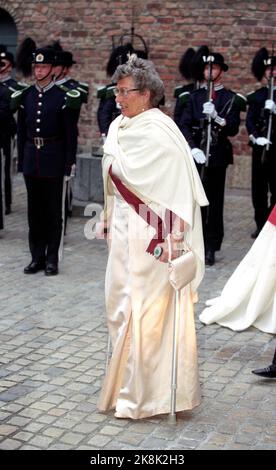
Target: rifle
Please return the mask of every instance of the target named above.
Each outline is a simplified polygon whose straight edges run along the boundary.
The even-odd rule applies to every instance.
[[[266,155],[266,153],[269,149],[271,136],[272,126],[272,118],[273,118],[272,114],[273,114],[271,110],[270,110],[268,119],[267,134],[266,138],[267,138],[269,142],[266,145],[263,149],[261,160],[263,164],[264,163]],[[268,58],[270,59],[267,59],[267,65],[271,65],[271,71],[269,79],[269,91],[268,95],[270,100],[273,100],[274,87],[274,83],[273,68],[274,67],[272,58]]]
[[[209,57],[203,56],[203,61],[208,64],[208,71],[207,92],[207,99],[208,101],[212,101],[213,86],[212,75],[212,64],[215,58],[211,55],[207,56]],[[210,116],[208,116],[208,120],[207,124],[206,135],[207,139],[206,140],[206,149],[205,153],[206,157],[206,161],[204,165],[201,170],[201,176],[202,180],[203,180],[205,168],[208,167],[209,163],[209,159],[210,149],[212,139],[211,132],[211,121],[212,121]]]

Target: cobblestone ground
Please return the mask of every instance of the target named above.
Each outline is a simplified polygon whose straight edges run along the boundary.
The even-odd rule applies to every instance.
[[[85,219],[80,217],[70,218],[64,248],[64,259],[60,267],[60,275],[52,278],[46,277],[43,272],[30,276],[24,275],[22,269],[29,261],[26,216],[26,195],[21,176],[15,176],[15,200],[12,214],[6,217],[6,227],[0,236],[0,433],[0,449],[163,449],[276,449],[276,381],[260,379],[250,373],[252,369],[270,364],[275,345],[274,337],[252,328],[239,334],[216,325],[205,326],[196,320],[198,338],[200,370],[203,396],[201,405],[191,412],[179,413],[176,425],[169,425],[165,416],[137,421],[115,419],[113,413],[99,414],[95,406],[104,371],[107,334],[104,315],[104,276],[107,252],[103,241],[88,241],[84,236]],[[255,228],[249,193],[232,191],[226,195],[225,214],[225,240],[216,265],[206,269],[205,279],[200,288],[200,301],[196,307],[196,317],[201,311],[206,299],[218,294],[227,279],[251,245],[250,232]]]

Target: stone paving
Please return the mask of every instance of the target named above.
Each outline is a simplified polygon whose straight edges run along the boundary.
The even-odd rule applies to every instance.
[[[174,450],[191,449],[276,449],[276,381],[260,379],[250,373],[252,369],[270,364],[275,346],[275,338],[254,328],[238,333],[216,325],[204,326],[196,319],[198,338],[200,371],[203,397],[201,405],[191,412],[179,413],[176,425],[169,425],[165,416],[136,421],[115,419],[112,412],[102,415],[97,411],[96,402],[104,372],[107,335],[104,310],[104,276],[107,253],[104,241],[87,240],[84,235],[84,227],[88,219],[76,216],[69,219],[64,248],[64,257],[58,277],[48,278],[42,272],[32,276],[23,275],[23,267],[30,261],[27,242],[26,195],[21,175],[15,177],[15,201],[12,214],[5,218],[6,227],[0,236],[0,449],[85,449],[89,450],[150,449]],[[200,288],[200,301],[196,307],[196,318],[202,310],[205,300],[218,294],[227,279],[251,245],[250,233],[254,228],[250,196],[247,191],[231,191],[226,194],[225,213],[225,239],[216,265],[206,269],[206,276]]]

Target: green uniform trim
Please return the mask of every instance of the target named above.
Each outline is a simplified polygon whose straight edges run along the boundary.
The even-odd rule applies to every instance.
[[[79,110],[81,107],[82,101],[81,92],[76,89],[69,88],[67,87],[63,84],[58,84],[60,85],[57,85],[62,91],[66,93],[65,100],[65,107],[71,109]]]
[[[182,104],[180,105],[185,105],[189,100],[190,96],[190,92],[189,91],[185,91],[181,93],[180,93],[178,97],[179,101]]]
[[[248,103],[247,97],[246,97],[240,93],[235,93],[234,101],[234,105],[241,111],[246,111],[247,101]]]
[[[181,93],[184,92],[184,86],[182,85],[178,85],[180,86],[175,87],[174,92],[174,98],[178,98]]]
[[[70,109],[79,109],[81,108],[82,100],[81,93],[76,89],[70,89],[66,94],[66,107]]]
[[[98,88],[97,93],[97,98],[102,99],[107,99],[113,97],[114,97],[114,88],[116,88],[116,85],[108,85],[110,86],[106,86]]]
[[[79,84],[76,89],[80,92],[82,101],[83,103],[87,103],[88,99],[89,89],[84,87],[85,86],[82,86],[86,84]]]
[[[256,91],[252,91],[250,92],[246,95],[247,103],[250,105],[255,99],[255,97]]]
[[[11,94],[10,108],[13,112],[17,111],[19,108],[22,102],[22,99],[27,90],[29,89],[31,85],[27,85],[23,88],[15,91]]]

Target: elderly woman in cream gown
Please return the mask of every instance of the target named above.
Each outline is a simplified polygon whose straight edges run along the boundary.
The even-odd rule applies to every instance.
[[[179,331],[178,380],[176,411],[192,409],[200,403],[200,393],[197,362],[197,351],[193,307],[197,288],[203,276],[204,266],[204,254],[200,210],[200,206],[208,203],[187,143],[173,121],[156,107],[164,93],[163,84],[150,61],[138,59],[133,55],[127,63],[118,67],[113,80],[117,82],[116,99],[123,113],[111,124],[104,148],[103,169],[106,223],[108,230],[109,254],[106,273],[106,304],[108,328],[112,344],[112,355],[100,395],[98,406],[101,411],[115,409],[115,417],[136,419],[170,412],[170,391],[173,330],[174,290],[168,280],[168,249],[166,239],[158,240],[158,245],[163,251],[157,260],[149,248],[156,233],[155,228],[131,206],[130,201],[122,195],[122,188],[114,183],[115,178],[143,202],[146,207],[163,219],[167,209],[175,214],[179,230],[175,232],[175,221],[171,237],[180,240],[185,235],[196,256],[197,262],[197,272],[194,281],[181,291],[181,310]],[[179,254],[179,248],[173,243],[173,258]]]
[[[205,324],[217,323],[236,331],[244,330],[249,327],[253,326],[267,333],[276,333],[276,205],[275,205],[266,223],[250,249],[227,282],[220,296],[214,299],[210,299],[205,303],[209,306],[204,309],[199,318]]]

